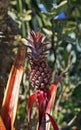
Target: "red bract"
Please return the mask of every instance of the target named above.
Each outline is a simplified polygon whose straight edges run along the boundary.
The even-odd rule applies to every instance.
[[[38,130],[46,130],[48,129],[47,126],[49,124],[48,122],[50,121],[52,125],[54,130],[58,130],[58,127],[56,123],[51,115],[53,108],[54,103],[57,89],[57,85],[59,84],[52,84],[49,89],[36,90],[35,94],[31,95],[28,100],[28,116],[29,130],[30,128],[30,121],[31,117],[32,109],[34,102],[36,102],[38,107],[39,115],[39,119]],[[46,115],[47,116],[49,117],[47,121]]]

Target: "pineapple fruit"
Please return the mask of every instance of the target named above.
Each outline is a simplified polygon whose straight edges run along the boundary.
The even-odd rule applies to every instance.
[[[29,73],[30,77],[30,79],[32,86],[33,87],[37,89],[43,89],[48,88],[48,85],[49,87],[51,81],[52,71],[48,64],[47,63],[46,61],[47,49],[48,51],[47,44],[49,44],[44,42],[45,38],[40,32],[35,33],[33,30],[31,33],[31,38],[29,39],[27,39],[30,44],[29,43],[28,49],[30,49],[30,53],[29,51],[28,54],[27,53],[30,62],[31,68]]]

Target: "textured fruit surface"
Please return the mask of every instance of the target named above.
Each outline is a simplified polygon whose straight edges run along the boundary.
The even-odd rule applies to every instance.
[[[42,61],[39,65],[34,66],[34,64],[31,68],[30,73],[30,80],[32,84],[32,86],[37,88],[42,89],[46,87],[46,89],[49,85],[51,80],[51,72],[52,72],[50,68],[46,62]]]
[[[47,65],[46,58],[47,50],[48,50],[47,46],[49,43],[44,42],[45,38],[42,34],[38,32],[39,33],[36,33],[32,31],[31,34],[31,38],[26,40],[30,41],[29,42],[29,46],[28,47],[30,50],[30,52],[28,52],[28,56],[30,61],[31,68],[29,73],[30,77],[30,80],[33,88],[34,87],[37,89],[41,89],[46,88],[50,85],[51,79],[52,71],[48,64]]]

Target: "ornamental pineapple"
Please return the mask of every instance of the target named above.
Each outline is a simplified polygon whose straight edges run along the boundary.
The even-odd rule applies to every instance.
[[[45,38],[45,37],[40,34],[42,33],[37,32],[39,33],[35,33],[33,30],[31,33],[31,38],[26,40],[30,41],[28,42],[30,43],[29,46],[27,46],[30,50],[30,52],[28,52],[28,57],[30,61],[31,69],[29,75],[30,73],[30,80],[33,88],[34,87],[37,89],[43,89],[48,88],[49,84],[50,86],[51,79],[52,71],[48,64],[47,65],[46,59],[47,49],[48,51],[47,44],[49,44],[44,42]]]

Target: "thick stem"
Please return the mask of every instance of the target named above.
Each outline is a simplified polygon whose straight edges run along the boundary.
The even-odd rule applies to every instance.
[[[46,116],[43,116],[40,126],[39,125],[38,123],[37,128],[36,130],[46,130]]]

